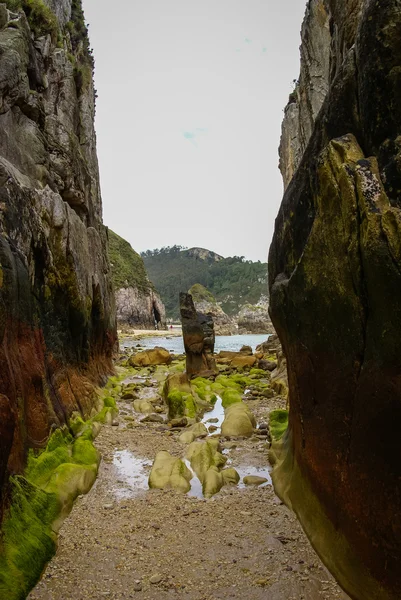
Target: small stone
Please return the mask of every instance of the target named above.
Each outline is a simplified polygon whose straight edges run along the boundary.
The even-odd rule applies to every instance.
[[[142,591],[142,583],[139,581],[135,581],[133,585],[133,591],[138,592]]]
[[[112,426],[114,427],[118,427],[119,425],[119,421],[115,420],[112,421]]]
[[[150,422],[157,423],[164,423],[164,418],[160,414],[152,413],[139,421],[142,423]]]
[[[212,433],[216,431],[218,428],[214,425],[209,425],[208,430],[208,431]]]
[[[261,578],[257,580],[256,579],[255,584],[263,587],[269,584],[269,583],[268,579]]]
[[[154,585],[158,584],[162,582],[163,578],[160,574],[156,574],[152,576],[151,576],[149,580],[151,584],[155,584]]]
[[[243,483],[246,485],[255,485],[257,486],[267,482],[269,480],[266,478],[253,475],[248,475],[243,478]]]
[[[103,505],[103,509],[108,510],[110,510],[114,508],[114,505],[110,503],[109,504],[105,504]]]

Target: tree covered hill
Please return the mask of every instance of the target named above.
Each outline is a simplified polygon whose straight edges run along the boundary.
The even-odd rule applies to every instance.
[[[213,252],[199,248],[187,249],[179,246],[144,251],[142,255],[149,278],[158,290],[165,305],[167,317],[179,319],[179,304],[178,300],[179,292],[189,290],[194,284],[198,283],[206,287],[221,305],[222,309],[230,316],[236,315],[244,304],[256,304],[262,296],[267,296],[267,263],[249,261],[242,257],[237,256],[224,258]]]

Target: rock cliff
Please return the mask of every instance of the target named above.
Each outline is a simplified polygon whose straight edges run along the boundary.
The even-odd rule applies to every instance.
[[[20,472],[24,466],[27,448],[43,447],[51,429],[66,423],[73,410],[88,415],[93,404],[93,384],[100,384],[112,367],[111,358],[116,339],[114,301],[107,250],[107,234],[103,226],[94,125],[95,95],[92,79],[93,63],[80,0],[8,0],[6,4],[0,4],[0,359],[0,486],[2,490],[9,474]]]
[[[127,327],[141,330],[166,329],[166,313],[164,305],[154,287],[149,280],[143,261],[140,255],[136,253],[128,242],[109,229],[109,253],[112,277],[115,291],[116,311],[118,327],[123,328]]]
[[[298,85],[286,110],[281,148],[281,168],[287,187],[278,216],[269,258],[270,312],[288,362],[290,415],[289,428],[281,444],[275,444],[272,457],[276,462],[273,478],[277,493],[295,510],[314,547],[351,597],[360,600],[394,600],[401,597],[401,406],[401,346],[399,334],[401,323],[401,116],[399,99],[401,86],[401,6],[397,0],[309,0],[302,30],[301,73]]]
[[[190,288],[188,293],[192,296],[196,311],[205,315],[209,315],[213,318],[215,335],[232,335],[237,333],[237,325],[222,309],[210,291],[200,284],[195,284]]]
[[[254,305],[252,304],[247,304],[242,307],[236,319],[237,321],[239,334],[253,334],[274,333],[274,331],[269,314],[269,303],[267,297],[262,297],[258,303]]]

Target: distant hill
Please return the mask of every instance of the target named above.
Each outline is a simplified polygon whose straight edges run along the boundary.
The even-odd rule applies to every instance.
[[[249,261],[237,256],[225,258],[211,251],[201,248],[186,249],[179,246],[174,246],[142,252],[142,256],[149,278],[156,287],[166,308],[166,317],[179,319],[179,309],[178,296],[180,291],[187,291],[195,284],[200,284],[206,287],[213,295],[221,306],[224,312],[230,316],[236,316],[242,307],[247,304],[256,304],[262,296],[267,296],[267,263]]]

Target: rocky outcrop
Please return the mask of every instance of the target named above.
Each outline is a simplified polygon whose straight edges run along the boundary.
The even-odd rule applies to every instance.
[[[242,307],[237,317],[238,331],[239,335],[248,334],[253,334],[274,333],[274,331],[268,311],[269,305],[267,297],[262,297],[257,305],[247,304]]]
[[[213,319],[208,315],[201,314],[196,311],[191,294],[180,293],[180,307],[184,346],[186,354],[186,372],[189,377],[216,371],[215,361],[213,357],[215,340],[214,326]]]
[[[140,255],[136,253],[128,242],[109,229],[109,252],[112,276],[115,292],[116,310],[118,327],[123,329],[127,327],[142,330],[167,329],[165,307],[154,287],[148,278],[143,261]]]
[[[94,91],[92,79],[92,60],[80,3],[76,0],[54,0],[48,5],[38,0],[34,5],[23,0],[11,0],[0,6],[0,389],[0,489],[4,489],[9,474],[21,472],[24,467],[27,449],[44,447],[51,429],[66,423],[74,411],[88,416],[93,405],[93,384],[100,384],[112,367],[111,358],[116,339],[114,302],[107,251],[107,234],[103,226],[94,125]]]
[[[290,414],[288,432],[274,449],[276,464],[273,477],[277,493],[295,510],[318,553],[351,597],[360,600],[395,600],[401,596],[401,448],[399,432],[401,424],[401,347],[399,333],[401,325],[401,158],[400,149],[401,117],[399,100],[401,53],[401,8],[396,0],[310,1],[303,29],[302,48],[310,48],[310,40],[326,40],[321,56],[329,55],[329,71],[322,67],[322,80],[327,76],[327,91],[319,112],[310,118],[312,129],[309,140],[298,137],[304,121],[297,116],[291,135],[298,140],[302,153],[297,161],[282,147],[281,166],[291,178],[278,215],[269,258],[270,307],[273,324],[280,338],[288,365]],[[308,56],[302,53],[301,79],[305,82],[306,98],[315,85],[308,71]]]
[[[232,335],[237,333],[237,327],[233,319],[230,318],[222,309],[212,294],[205,287],[200,284],[194,284],[188,292],[192,297],[197,312],[210,316],[213,320],[214,326],[215,335]]]

